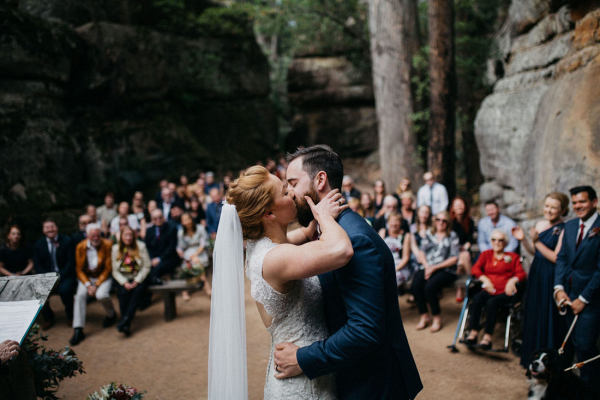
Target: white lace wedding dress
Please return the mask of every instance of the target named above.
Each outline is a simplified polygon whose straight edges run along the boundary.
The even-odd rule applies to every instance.
[[[271,348],[265,383],[264,394],[264,399],[278,399],[303,400],[308,399],[331,400],[336,399],[335,382],[332,373],[310,381],[304,374],[288,379],[279,380],[274,377],[276,373],[273,360],[275,345],[282,342],[291,342],[300,347],[306,346],[316,341],[323,340],[329,336],[326,324],[320,283],[317,277],[313,277],[296,281],[295,287],[289,292],[285,294],[277,292],[263,279],[262,270],[264,259],[267,253],[277,245],[272,242],[266,237],[255,241],[249,241],[247,246],[246,273],[251,282],[251,294],[254,300],[262,304],[269,315],[273,318],[271,326],[267,329],[271,335]]]

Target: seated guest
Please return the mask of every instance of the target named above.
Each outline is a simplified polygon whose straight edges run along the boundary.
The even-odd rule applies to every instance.
[[[411,184],[411,180],[407,177],[403,177],[400,181],[396,190],[396,195],[399,197],[403,192],[408,191],[412,191]]]
[[[20,228],[16,225],[12,225],[9,229],[5,244],[0,247],[0,274],[6,276],[19,276],[29,274],[33,268],[33,250],[27,246],[23,238]]]
[[[79,230],[72,236],[72,243],[73,251],[75,251],[76,245],[80,242],[86,238],[86,229],[88,224],[92,223],[92,220],[88,214],[84,214],[79,217],[78,222],[78,226]]]
[[[209,258],[206,250],[206,246],[208,242],[208,236],[204,227],[194,222],[190,214],[186,213],[181,216],[182,227],[178,231],[178,238],[177,251],[179,256],[183,261],[181,268],[195,267],[205,269],[209,263]],[[200,275],[200,279],[205,282],[204,289],[207,295],[211,296],[211,289],[204,272]],[[181,294],[185,301],[190,299],[189,293],[185,291]]]
[[[414,196],[411,190],[403,192],[400,196],[400,213],[403,219],[406,220],[409,225],[411,225],[416,222],[416,213],[413,208],[414,200]]]
[[[372,197],[369,193],[362,193],[361,195],[360,202],[361,206],[365,213],[364,218],[368,221],[371,226],[374,221],[374,218],[375,214]]]
[[[137,217],[133,214],[129,214],[129,204],[126,202],[121,202],[118,207],[118,215],[111,221],[110,226],[110,234],[115,235],[120,229],[120,218],[126,218],[130,227],[136,231],[139,231],[140,227]]]
[[[411,263],[414,271],[421,269],[423,269],[418,259],[420,252],[421,241],[426,237],[427,233],[433,226],[431,212],[429,206],[423,205],[417,211],[417,219],[415,223],[411,225],[410,229],[411,237]]]
[[[101,224],[101,221],[97,214],[97,210],[95,205],[88,204],[85,209],[86,209],[86,213],[90,218],[91,223],[97,223]]]
[[[183,207],[175,197],[174,194],[168,186],[162,189],[161,200],[157,204],[157,208],[161,210],[165,219],[167,220],[171,220],[171,209],[174,204],[179,204],[183,210]]]
[[[171,208],[171,219],[168,221],[178,229],[182,228],[181,227],[181,218],[184,213],[184,210],[180,203],[174,203],[172,207]]]
[[[466,200],[460,197],[456,197],[451,204],[450,213],[452,220],[453,231],[457,234],[461,248],[457,270],[457,274],[461,275],[465,274],[469,275],[471,269],[472,263],[470,250],[471,246],[475,241],[474,237],[475,229],[475,224],[469,213],[470,209]],[[462,302],[464,298],[464,287],[457,288],[456,298],[457,302]]]
[[[162,198],[163,189],[168,187],[168,180],[164,179],[159,182],[159,189],[155,195],[154,200],[156,201],[154,202],[160,203]]]
[[[124,228],[129,226],[129,223],[128,218],[119,216],[118,218],[119,222],[118,230],[112,234],[111,235],[109,239],[113,245],[118,243],[120,240],[120,234],[121,232]]]
[[[144,197],[142,192],[136,191],[133,197],[131,207],[131,212],[137,219],[140,227],[149,220],[149,215],[144,202]]]
[[[380,179],[374,182],[373,187],[374,188],[373,201],[374,211],[376,216],[379,217],[384,213],[379,214],[383,206],[383,201],[386,195],[385,183]]]
[[[106,312],[106,316],[102,324],[103,328],[108,328],[116,322],[117,316],[110,298],[112,264],[111,259],[111,241],[101,238],[101,227],[97,224],[88,224],[87,229],[87,239],[79,243],[76,248],[76,270],[78,281],[77,291],[75,296],[74,315],[73,322],[74,334],[70,341],[71,345],[76,345],[85,339],[84,329],[86,316],[86,307],[88,298],[96,298],[102,305]]]
[[[470,316],[469,327],[470,331],[465,343],[471,346],[475,345],[479,330],[482,309],[485,307],[486,313],[484,335],[479,345],[483,350],[490,350],[492,346],[492,339],[499,307],[510,304],[513,295],[517,292],[516,283],[525,279],[526,274],[522,267],[519,255],[512,252],[505,252],[505,247],[509,237],[503,230],[494,229],[490,236],[492,249],[482,252],[472,269],[472,275],[481,281],[483,290],[474,296],[469,312]]]
[[[190,209],[187,211],[193,219],[196,224],[203,224],[203,227],[206,223],[206,215],[204,210],[199,200],[195,195],[190,198]]]
[[[57,226],[55,222],[51,220],[45,220],[43,223],[43,229],[44,237],[38,240],[34,247],[34,268],[37,274],[55,272],[59,273],[60,278],[57,287],[52,291],[58,293],[65,308],[66,315],[69,320],[73,319],[73,298],[77,285],[72,255],[72,243],[70,237],[63,235],[59,235]],[[54,325],[55,317],[48,301],[41,312],[45,321],[42,325],[42,329],[48,329]]]
[[[104,204],[96,209],[97,216],[100,221],[103,233],[103,234],[108,237],[110,224],[112,220],[118,215],[117,208],[114,201],[114,193],[106,193],[104,200]]]
[[[411,269],[409,264],[410,256],[410,233],[401,231],[401,225],[402,217],[397,213],[392,213],[389,217],[388,221],[389,225],[388,234],[384,239],[393,254],[395,265],[397,286],[399,286],[408,280],[411,275]]]
[[[384,199],[382,210],[383,214],[373,222],[373,228],[383,237],[387,236],[388,226],[388,218],[393,212],[397,212],[398,205],[398,201],[395,197],[391,195],[387,195]],[[401,225],[401,229],[405,232],[408,232],[410,228],[409,227],[407,222],[403,220]]]
[[[342,184],[342,194],[347,202],[349,198],[353,197],[356,198],[360,198],[360,191],[358,191],[354,186],[353,178],[348,175],[347,175],[343,177]]]
[[[433,228],[426,232],[426,237],[421,240],[421,250],[419,254],[420,262],[424,268],[416,272],[412,284],[412,289],[421,317],[416,329],[421,331],[432,321],[430,332],[438,332],[442,327],[441,313],[438,295],[442,288],[452,283],[456,278],[456,267],[460,250],[458,237],[452,230],[452,223],[448,211],[437,213]],[[433,318],[429,315],[427,304],[429,304]]]
[[[207,231],[213,241],[215,239],[220,217],[222,206],[222,197],[219,188],[212,188],[209,193],[210,197],[212,201],[207,207],[206,213],[207,217]]]
[[[478,238],[477,240],[480,253],[492,248],[491,238],[491,234],[494,229],[500,229],[506,232],[511,232],[512,228],[516,226],[515,222],[507,216],[501,214],[498,204],[494,201],[489,201],[485,203],[485,209],[487,216],[480,220],[478,226]],[[510,252],[516,251],[519,243],[511,234],[509,240],[505,245],[505,251]]]
[[[117,331],[124,333],[126,337],[131,335],[131,324],[133,320],[137,309],[140,305],[148,286],[148,282],[147,278],[151,269],[150,258],[145,243],[137,240],[134,231],[127,226],[122,229],[119,242],[112,246],[112,276],[119,285],[118,294],[121,316],[121,320],[117,326]]]
[[[162,284],[161,276],[172,273],[181,262],[176,250],[177,244],[177,229],[172,225],[166,221],[161,210],[157,209],[151,214],[153,226],[147,230],[146,235],[144,240],[151,260],[150,284]]]
[[[210,171],[206,173],[205,178],[205,186],[204,188],[205,194],[210,194],[211,189],[220,189],[219,183],[215,181],[213,172]]]

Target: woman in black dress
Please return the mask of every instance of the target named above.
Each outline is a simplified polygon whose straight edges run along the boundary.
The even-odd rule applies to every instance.
[[[470,250],[471,245],[475,243],[474,234],[476,230],[475,224],[473,220],[470,216],[470,208],[468,203],[463,197],[455,197],[451,203],[450,213],[453,224],[453,231],[458,235],[461,248],[457,270],[457,274],[462,275],[469,275],[471,270],[472,262]],[[458,287],[456,295],[456,301],[460,303],[464,298],[464,287]]]
[[[0,274],[6,276],[14,276],[25,275],[31,272],[33,268],[33,255],[31,249],[26,246],[22,236],[21,230],[18,226],[14,225],[9,228],[6,242],[0,249]]]

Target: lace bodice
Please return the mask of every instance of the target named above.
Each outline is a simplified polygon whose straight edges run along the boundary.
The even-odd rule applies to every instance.
[[[302,347],[327,338],[328,332],[325,317],[320,283],[317,277],[313,277],[296,281],[294,288],[289,292],[284,294],[278,292],[269,285],[263,278],[262,270],[265,257],[270,250],[277,246],[266,237],[255,241],[249,241],[247,246],[246,273],[251,282],[251,294],[254,300],[262,304],[269,315],[273,318],[271,326],[267,328],[272,338],[270,358],[267,370],[264,399],[335,399],[335,383],[332,375],[326,375],[311,381],[304,374],[290,379],[279,380],[274,377],[276,373],[273,363],[273,354],[275,345],[282,342],[290,342]]]

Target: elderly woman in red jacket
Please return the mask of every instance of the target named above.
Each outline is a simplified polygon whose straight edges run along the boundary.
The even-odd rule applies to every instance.
[[[517,292],[516,283],[525,279],[526,274],[522,267],[519,255],[512,252],[505,252],[504,249],[508,242],[508,233],[496,228],[491,235],[492,249],[482,252],[478,260],[471,270],[472,275],[481,281],[483,290],[474,296],[469,312],[471,317],[469,327],[470,331],[465,343],[469,346],[475,346],[478,334],[481,312],[484,307],[486,308],[485,333],[479,345],[484,350],[491,350],[491,343],[498,310],[501,306],[510,304],[513,295]]]

